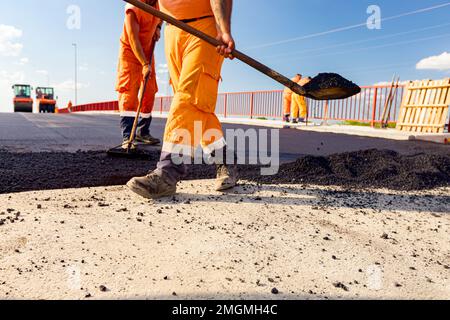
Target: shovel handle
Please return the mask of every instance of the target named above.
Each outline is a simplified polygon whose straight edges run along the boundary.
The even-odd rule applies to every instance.
[[[210,44],[215,47],[222,45],[224,44],[222,42],[194,28],[189,25],[170,16],[139,0],[123,0],[128,3],[129,3],[150,14],[159,18],[164,21],[181,29],[186,32],[191,34]],[[301,86],[265,65],[243,53],[237,50],[232,51],[232,56],[271,78],[300,95],[306,95],[306,90]]]
[[[142,109],[144,97],[148,82],[150,78],[150,74],[147,74],[145,77],[140,90],[139,97],[139,103],[138,107],[134,121],[127,148],[127,151],[129,154],[133,143],[136,138],[136,133],[140,115]],[[149,62],[150,68],[152,68],[153,58],[155,47],[157,42],[153,40],[151,45],[150,54],[151,54]]]

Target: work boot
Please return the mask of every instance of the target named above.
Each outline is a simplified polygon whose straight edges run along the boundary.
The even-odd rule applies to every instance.
[[[216,191],[224,191],[232,188],[236,186],[238,181],[238,173],[237,166],[235,165],[230,165],[220,164],[218,165],[217,166],[217,176],[215,188]]]
[[[290,121],[290,116],[289,115],[285,115],[283,118],[283,121],[287,123],[291,122]]]
[[[127,187],[132,191],[137,194],[145,198],[152,199],[158,199],[163,197],[172,196],[176,194],[176,184],[171,183],[166,180],[163,175],[153,172],[144,177],[137,177],[132,179],[127,183]]]
[[[292,123],[294,124],[298,124],[298,122],[297,118],[293,118],[295,119],[292,119]]]
[[[122,149],[124,150],[128,150],[129,139],[128,138],[124,138],[122,144]],[[135,141],[133,141],[131,145],[130,150],[134,150],[133,151],[137,149],[137,146]]]
[[[140,136],[139,135],[136,137],[136,141],[147,145],[157,145],[161,143],[161,140],[158,139],[154,137],[149,134],[148,135]]]

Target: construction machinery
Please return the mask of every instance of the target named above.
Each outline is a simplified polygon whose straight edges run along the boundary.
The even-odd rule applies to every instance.
[[[38,109],[39,113],[55,113],[56,109],[56,101],[54,93],[54,89],[50,87],[39,87],[37,88],[36,89],[36,97]]]
[[[12,86],[14,93],[13,106],[14,104],[14,112],[21,112],[32,113],[33,111],[33,100],[31,97],[31,91],[34,89],[29,85],[19,84],[15,84],[17,85]]]

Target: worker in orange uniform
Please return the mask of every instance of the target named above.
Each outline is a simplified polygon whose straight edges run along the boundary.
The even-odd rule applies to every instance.
[[[292,93],[291,102],[292,123],[303,123],[305,122],[308,115],[308,108],[307,101],[306,97],[300,95],[296,93]],[[306,78],[301,78],[299,82],[297,83],[301,86],[304,86],[311,81],[311,80],[310,76]]]
[[[156,79],[155,66],[155,62],[152,56],[154,52],[151,52],[152,44],[160,39],[161,20],[128,3],[125,8],[125,19],[123,31],[120,41],[120,45],[118,75],[116,90],[119,94],[119,106],[123,139],[123,148],[127,148],[139,104],[139,92],[145,78],[150,73],[150,77],[143,98],[143,103],[137,130],[136,141],[146,144],[154,145],[160,143],[160,140],[153,137],[150,133],[150,127],[152,120],[152,113],[156,94],[158,90]],[[140,0],[147,4],[158,7],[157,0]]]
[[[217,177],[215,189],[219,191],[229,189],[235,186],[237,182],[236,154],[226,151],[226,144],[220,122],[215,113],[221,70],[224,58],[231,58],[235,45],[231,32],[232,0],[160,0],[159,4],[162,11],[221,41],[224,44],[216,48],[192,35],[172,25],[165,25],[165,47],[174,96],[166,126],[161,157],[156,170],[146,176],[132,179],[127,185],[132,191],[146,198],[159,198],[165,196],[170,196],[176,193],[176,185],[186,174],[185,159],[191,159],[194,155],[194,151],[200,144],[203,150],[217,166]]]
[[[283,121],[286,122],[290,122],[291,111],[292,97],[293,92],[290,88],[286,87],[284,90],[283,95],[283,113],[284,111],[283,117]],[[298,74],[291,80],[296,83],[297,83],[302,79],[302,75]]]

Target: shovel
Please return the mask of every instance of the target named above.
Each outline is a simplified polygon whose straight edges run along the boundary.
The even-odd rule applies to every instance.
[[[300,95],[316,100],[332,100],[348,98],[361,92],[360,87],[348,80],[335,73],[322,73],[317,76],[307,85],[303,87],[292,81],[288,78],[241,52],[235,49],[232,54],[234,57],[259,71]],[[123,0],[150,14],[199,38],[215,47],[222,45],[224,44],[216,39],[194,28],[189,25],[170,16],[139,0]]]

